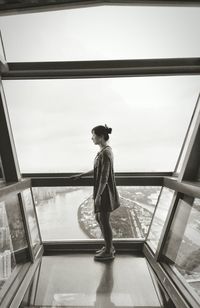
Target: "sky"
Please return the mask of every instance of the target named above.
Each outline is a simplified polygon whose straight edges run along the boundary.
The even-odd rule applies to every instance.
[[[97,125],[105,123],[113,128],[110,143],[114,152],[116,171],[139,172],[146,171],[173,171],[199,93],[200,76],[177,76],[175,77],[144,77],[56,80],[3,81],[21,170],[23,172],[76,172],[90,170],[93,166],[93,160],[98,148],[93,145],[91,139],[91,128]],[[0,17],[0,26],[8,62],[29,61],[65,61],[88,60],[133,59],[154,58],[197,57],[200,53],[200,8],[195,8],[119,6],[100,6],[96,7]]]
[[[60,61],[106,59],[125,59],[185,57],[198,57],[200,52],[200,46],[199,42],[200,32],[200,7],[186,7],[124,6],[114,5],[112,6],[102,6],[54,11],[38,13],[13,15],[0,17],[0,26],[6,51],[6,57],[9,62],[16,61]]]

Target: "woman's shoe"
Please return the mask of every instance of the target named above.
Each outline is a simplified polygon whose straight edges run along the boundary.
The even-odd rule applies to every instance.
[[[113,260],[115,257],[113,252],[111,252],[109,253],[104,250],[104,251],[101,252],[95,255],[94,258],[96,261],[102,261]]]
[[[96,254],[98,254],[104,251],[105,251],[106,247],[104,245],[102,248],[96,251]],[[114,255],[116,252],[115,248],[114,247],[113,245],[112,251]]]
[[[103,247],[95,252],[97,254],[101,253],[101,252],[105,251],[105,246],[103,246]]]

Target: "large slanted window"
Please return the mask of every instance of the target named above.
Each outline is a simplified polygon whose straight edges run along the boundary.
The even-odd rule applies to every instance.
[[[166,263],[170,265],[172,269],[179,278],[180,279],[184,278],[186,282],[191,286],[190,290],[199,302],[200,290],[200,267],[199,263],[200,257],[200,198],[193,198],[185,196],[179,200],[178,204],[168,236],[165,245],[163,252],[163,259]]]
[[[0,24],[6,49],[7,61],[12,62],[51,61],[104,60],[125,59],[179,58],[190,57],[198,57],[200,52],[200,46],[199,42],[200,32],[200,7],[187,7],[115,6],[96,6],[98,7],[79,8],[59,11],[28,14],[13,16],[5,16],[1,17]]]
[[[200,76],[177,76],[175,77],[143,77],[86,79],[46,80],[3,81],[4,86],[21,170],[22,173],[33,172],[76,172],[90,170],[93,166],[93,160],[98,149],[94,146],[91,140],[91,130],[94,126],[105,123],[113,128],[113,133],[110,137],[115,156],[115,171],[122,172],[157,172],[173,171],[175,167],[186,132],[195,106],[199,90]]]
[[[102,238],[102,234],[94,215],[94,208],[92,194],[92,187],[77,187],[34,187],[33,191],[42,237],[43,241],[81,239],[98,239]],[[114,239],[131,239],[142,240],[146,237],[161,187],[157,186],[119,186],[118,190],[120,198],[120,208],[113,212],[111,218],[111,222]]]

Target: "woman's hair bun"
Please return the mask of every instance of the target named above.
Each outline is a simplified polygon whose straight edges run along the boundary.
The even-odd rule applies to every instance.
[[[110,134],[112,133],[112,128],[109,128],[105,123],[105,128],[107,133]]]

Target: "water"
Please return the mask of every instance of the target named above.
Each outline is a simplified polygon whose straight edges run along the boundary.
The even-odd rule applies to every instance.
[[[81,203],[86,199],[92,194],[92,187],[84,187],[74,191],[65,193],[65,192],[57,194],[54,198],[47,200],[42,201],[38,206],[36,206],[39,223],[42,239],[44,241],[76,239],[88,239],[88,237],[82,230],[79,225],[78,220],[78,209]]]

